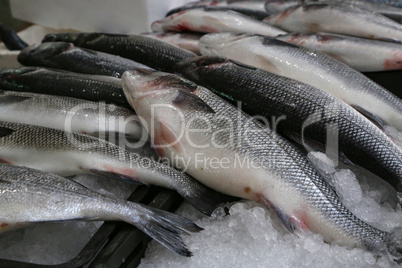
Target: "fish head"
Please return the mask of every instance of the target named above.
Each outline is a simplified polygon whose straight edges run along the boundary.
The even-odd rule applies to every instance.
[[[196,91],[201,88],[192,82],[176,75],[160,72],[145,70],[136,70],[125,72],[122,77],[123,89],[129,103],[135,110],[141,121],[153,140],[154,147],[160,156],[164,157],[172,153],[183,153],[187,143],[184,136],[187,120],[195,113],[210,113],[214,111],[200,98],[196,95]]]
[[[66,51],[74,49],[74,45],[70,43],[60,42],[47,42],[37,45],[33,45],[29,46],[22,50],[18,56],[18,61],[25,65],[36,65],[40,62],[46,62],[53,57],[58,55]]]

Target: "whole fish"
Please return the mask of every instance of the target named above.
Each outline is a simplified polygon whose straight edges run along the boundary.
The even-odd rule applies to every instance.
[[[227,201],[226,197],[212,190],[185,174],[166,165],[141,156],[123,148],[101,139],[86,135],[37,126],[15,123],[4,122],[0,121],[0,163],[4,163],[33,168],[63,176],[92,173],[110,176],[136,183],[159,186],[175,190],[197,209],[204,213],[209,214],[221,203]]]
[[[156,39],[139,35],[126,35],[118,34],[96,33],[60,33],[58,34],[49,34],[45,36],[42,42],[57,42],[59,41],[72,43],[76,46],[120,56],[140,63],[159,70],[171,71],[172,66],[179,61],[196,56],[191,52],[178,47]]]
[[[37,66],[60,69],[80,73],[112,76],[120,78],[124,71],[140,68],[148,68],[147,66],[118,56],[77,47],[70,43],[62,42],[51,42],[28,46],[22,50],[18,56],[18,60],[22,65],[29,66]]]
[[[250,66],[224,58],[216,57],[200,57],[181,62],[177,67],[178,72],[185,77],[201,85],[211,89],[229,100],[241,102],[243,110],[251,115],[257,115],[278,120],[282,117],[283,122],[272,124],[273,128],[301,143],[309,149],[307,145],[315,149],[326,150],[342,157],[342,152],[348,160],[366,168],[390,183],[398,192],[402,193],[402,150],[393,142],[375,125],[355,110],[342,101],[316,88],[296,80],[281,76]]]
[[[344,206],[328,184],[313,167],[307,158],[289,143],[274,132],[262,127],[260,123],[223,100],[208,90],[180,77],[171,74],[150,72],[138,70],[125,72],[122,77],[124,90],[131,105],[147,122],[154,122],[154,129],[151,135],[157,145],[163,146],[160,153],[172,159],[178,157],[190,162],[185,166],[187,172],[210,187],[227,194],[261,202],[275,212],[289,231],[309,229],[322,235],[326,241],[348,246],[363,246],[375,251],[379,250],[388,243],[390,251],[394,252],[391,236],[387,233],[370,226],[357,218]],[[182,168],[180,162],[175,164]],[[225,83],[224,76],[221,81]],[[180,134],[184,130],[185,134]]]
[[[88,101],[69,97],[40,94],[0,90],[0,121],[29,124],[46,127],[92,135],[115,133],[129,137],[133,139],[141,139],[142,135],[146,133],[133,110],[110,104]]]
[[[2,41],[8,50],[20,50],[29,45],[19,37],[14,30],[1,23],[0,24],[0,41]]]
[[[304,47],[316,51],[322,52],[340,61],[361,72],[370,72],[394,70],[398,70],[402,69],[402,44],[400,43],[386,42],[382,41],[335,34],[325,33],[294,33],[276,37],[276,39]]]
[[[288,8],[282,12],[267,17],[264,21],[269,24],[280,28],[290,32],[325,32],[342,34],[374,39],[386,39],[402,41],[402,25],[390,19],[378,14],[349,5],[337,4],[320,4],[306,4],[301,6]]]
[[[197,8],[183,11],[172,15],[162,20],[156,21],[152,23],[151,28],[154,32],[165,32],[172,31],[177,32],[188,31],[204,33],[223,32],[233,32],[237,33],[242,32],[247,32],[260,34],[270,36],[274,36],[285,33],[285,32],[275,27],[265,24],[260,21],[253,19],[234,11],[226,11],[203,8]]]
[[[366,116],[380,125],[389,124],[402,131],[402,100],[357,71],[342,63],[324,54],[267,37],[247,34],[242,34],[238,35],[229,33],[222,33],[203,36],[200,40],[200,50],[203,55],[220,56],[227,57],[265,70],[280,75],[295,79],[320,89],[342,100],[357,109]]]
[[[190,51],[199,55],[199,51],[198,44],[200,38],[201,38],[202,34],[190,33],[177,33],[172,32],[168,33],[144,33],[140,34],[149,37],[158,39],[165,42],[170,43],[179,47]]]
[[[186,218],[174,214],[137,203],[115,198],[97,193],[69,179],[48,173],[33,169],[0,164],[0,232],[30,224],[43,222],[97,220],[124,221],[135,226],[169,249],[183,256],[189,257],[193,254],[187,249],[180,237],[188,231],[197,232],[202,229]]]
[[[120,106],[128,106],[128,104],[121,87],[121,80],[114,77],[95,75],[79,74],[72,72],[36,67],[20,67],[22,68],[0,70],[0,89],[5,90],[27,92],[72,97],[92,101],[104,101],[108,103],[114,103]]]
[[[267,12],[267,13],[271,15],[276,13],[281,12],[287,9],[287,8],[294,7],[300,4],[300,1],[280,0],[267,0],[265,4],[265,9]]]

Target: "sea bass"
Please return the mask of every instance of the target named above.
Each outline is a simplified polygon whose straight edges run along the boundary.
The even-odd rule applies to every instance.
[[[187,231],[196,232],[203,230],[186,218],[168,212],[153,208],[137,203],[115,198],[97,193],[69,179],[30,168],[0,164],[0,233],[10,229],[21,227],[28,224],[53,221],[94,220],[124,221],[135,226],[169,249],[181,255],[188,257],[192,255],[181,240],[180,235],[188,234]]]
[[[63,176],[92,173],[110,176],[136,183],[159,186],[175,190],[195,207],[204,213],[209,214],[221,203],[227,201],[226,197],[212,190],[185,174],[166,165],[138,155],[104,140],[86,135],[37,126],[0,121],[0,163],[10,164],[29,167],[49,172]]]
[[[0,24],[0,41],[2,41],[8,50],[20,50],[28,46],[28,44],[19,37],[14,30],[1,23]]]
[[[280,13],[272,15],[263,20],[264,22],[290,32],[326,32],[342,34],[374,39],[389,39],[402,41],[402,25],[390,19],[378,14],[349,5],[338,4],[308,4],[296,7],[289,8]]]
[[[201,38],[202,34],[190,33],[175,33],[172,32],[168,33],[144,33],[140,34],[149,37],[158,39],[165,42],[170,43],[179,47],[190,51],[199,55],[199,51],[198,44],[200,38]]]
[[[173,65],[179,61],[196,56],[191,52],[178,47],[156,39],[139,35],[126,35],[118,34],[96,33],[60,33],[58,34],[49,34],[45,36],[42,42],[59,42],[59,41],[72,43],[76,46],[103,52],[115,55],[129,59],[159,70],[170,71]]]
[[[162,20],[156,21],[152,23],[151,28],[154,32],[165,32],[172,31],[177,32],[188,31],[204,33],[225,32],[233,32],[237,33],[242,32],[247,32],[260,34],[270,36],[275,36],[286,33],[278,28],[271,26],[234,11],[229,11],[215,10],[204,8],[198,8],[183,11],[174,14]]]
[[[178,72],[185,77],[201,85],[211,89],[227,99],[241,102],[243,110],[251,115],[262,116],[268,120],[273,117],[276,123],[270,126],[283,134],[297,141],[309,149],[314,148],[329,151],[335,160],[343,153],[352,162],[363,166],[387,181],[400,193],[402,192],[402,150],[393,142],[375,125],[355,110],[342,101],[316,88],[296,80],[281,76],[225,58],[215,57],[200,57],[181,62],[177,67]]]
[[[324,33],[294,33],[276,37],[276,39],[280,40],[324,53],[340,61],[361,72],[372,72],[394,70],[398,70],[402,69],[402,44],[395,42],[387,42],[336,34]]]
[[[20,67],[22,68],[0,70],[0,89],[5,90],[27,92],[63,96],[77,98],[92,101],[103,101],[109,103],[114,103],[120,106],[128,106],[128,104],[121,87],[121,79],[107,76],[80,74],[72,72],[36,67]]]
[[[29,66],[37,66],[60,69],[80,73],[112,76],[120,78],[124,71],[136,69],[140,68],[144,69],[149,67],[131,60],[117,56],[77,47],[70,43],[60,42],[50,42],[37,45],[31,45],[22,50],[18,56],[18,60],[22,65]]]
[[[0,121],[29,124],[46,127],[92,135],[115,133],[135,139],[141,139],[144,134],[146,139],[146,134],[138,118],[132,109],[127,109],[116,105],[89,101],[69,97],[19,92],[0,90]]]
[[[322,234],[325,240],[347,246],[363,246],[373,250],[380,250],[384,243],[388,243],[389,234],[373,227],[361,221],[342,205],[337,196],[304,155],[296,149],[288,142],[269,129],[263,127],[255,120],[220,98],[210,91],[187,80],[171,74],[138,70],[123,73],[123,87],[129,101],[138,114],[148,122],[155,122],[151,135],[157,145],[162,146],[160,151],[165,156],[171,158],[177,157],[189,162],[186,171],[208,186],[224,193],[260,202],[274,211],[288,230],[293,233],[297,229],[303,230],[307,229]],[[178,167],[184,167],[178,161]]]
[[[324,54],[290,44],[268,37],[245,34],[238,35],[229,33],[222,33],[203,36],[200,41],[200,50],[203,55],[220,56],[227,57],[265,70],[280,75],[295,79],[320,89],[342,100],[357,109],[371,119],[376,121],[383,120],[379,124],[383,125],[385,122],[402,131],[402,100],[357,71],[342,63]]]

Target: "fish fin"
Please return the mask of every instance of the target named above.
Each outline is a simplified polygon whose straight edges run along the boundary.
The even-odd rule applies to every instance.
[[[236,65],[240,67],[245,68],[252,70],[257,70],[257,68],[253,66],[246,64],[243,63],[236,60],[230,59],[229,58],[229,62],[231,62]]]
[[[289,232],[293,234],[297,226],[294,225],[291,218],[281,209],[273,204],[267,199],[261,195],[259,195],[258,198],[259,201],[266,206],[271,210],[275,212],[278,217],[281,221],[283,225]]]
[[[0,179],[0,183],[7,184],[11,184],[11,182],[3,179]]]
[[[215,113],[215,111],[206,103],[200,98],[198,96],[183,90],[179,90],[177,95],[173,101],[174,104],[186,107],[189,107],[198,111],[202,111],[208,113]]]
[[[353,108],[363,115],[373,123],[379,128],[383,131],[384,131],[386,125],[382,119],[372,113],[361,107],[356,105],[351,105]]]
[[[88,170],[92,173],[99,175],[108,177],[112,177],[118,179],[132,184],[145,185],[144,183],[139,181],[132,177],[122,174],[114,172],[102,170],[92,169]]]
[[[216,191],[202,184],[194,179],[194,183],[197,183],[197,185],[192,187],[194,190],[190,192],[183,187],[178,188],[180,189],[175,189],[185,200],[195,208],[206,215],[210,216],[215,209],[222,206],[227,203],[237,201],[239,200],[239,198],[227,195]]]
[[[203,229],[188,219],[172,213],[138,204],[128,202],[128,206],[133,205],[136,212],[132,215],[125,215],[123,220],[134,225],[142,231],[166,247],[182,256],[189,257],[193,255],[187,248],[179,235],[188,234],[186,231],[194,232],[198,232]],[[138,210],[142,212],[143,216],[138,217]],[[138,206],[142,207],[139,209]]]
[[[14,130],[6,127],[0,127],[0,138],[9,136],[10,135],[14,132]]]
[[[12,165],[12,163],[7,160],[4,159],[0,157],[0,164],[5,164]]]
[[[11,104],[18,103],[24,101],[28,99],[31,99],[31,97],[17,96],[8,96],[2,95],[4,96],[0,96],[0,104],[6,105],[7,104]]]

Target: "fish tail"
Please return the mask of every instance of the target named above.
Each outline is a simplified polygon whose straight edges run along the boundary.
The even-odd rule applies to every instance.
[[[134,225],[152,238],[171,250],[183,256],[189,257],[193,255],[187,248],[179,235],[188,235],[188,231],[193,232],[198,232],[202,230],[202,228],[198,226],[190,220],[184,217],[172,213],[138,204],[129,202],[129,206],[134,206],[136,211],[133,215],[125,215],[125,221]]]

